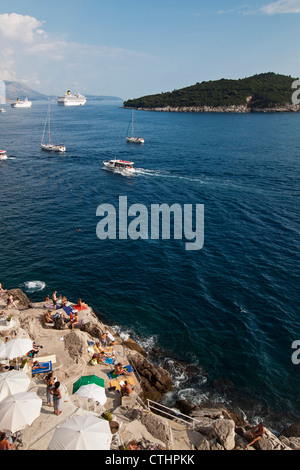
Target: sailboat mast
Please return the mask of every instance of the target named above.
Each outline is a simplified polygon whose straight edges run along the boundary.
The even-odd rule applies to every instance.
[[[50,102],[48,105],[48,130],[49,142],[49,146],[51,142],[50,139]]]
[[[133,138],[133,126],[134,114],[134,110],[132,110],[132,131],[131,134]]]

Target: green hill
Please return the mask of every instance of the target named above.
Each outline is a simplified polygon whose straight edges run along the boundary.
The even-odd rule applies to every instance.
[[[291,103],[292,90],[291,85],[295,78],[270,72],[236,80],[230,79],[222,79],[214,81],[201,82],[191,86],[170,92],[165,92],[160,94],[150,95],[135,99],[131,99],[124,102],[124,107],[155,109],[155,108],[174,107],[204,107],[202,106],[216,107],[237,106],[242,105],[254,109],[271,108],[289,103]]]

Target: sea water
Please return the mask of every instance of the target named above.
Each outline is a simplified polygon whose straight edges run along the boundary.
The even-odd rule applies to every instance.
[[[263,418],[273,426],[299,419],[300,366],[292,362],[292,343],[300,338],[299,305],[299,222],[300,113],[227,114],[135,112],[135,132],[145,138],[145,145],[128,144],[125,139],[132,110],[121,109],[122,102],[89,102],[81,108],[66,108],[51,104],[51,140],[68,147],[64,155],[41,151],[39,146],[48,106],[47,102],[34,102],[31,109],[7,109],[7,113],[0,115],[0,148],[6,150],[9,160],[0,162],[0,280],[5,288],[22,287],[32,300],[41,301],[55,290],[74,301],[80,297],[95,309],[102,320],[116,327],[121,334],[138,340],[151,352],[156,351],[155,360],[169,368],[174,380],[174,389],[164,398],[171,406],[179,398],[198,404],[206,400],[222,401],[240,407],[252,421]],[[98,205],[107,203],[117,208],[120,196],[126,196],[129,204],[142,204],[148,208],[153,204],[204,204],[204,247],[197,251],[186,251],[184,240],[130,240],[99,240],[96,234]],[[115,174],[104,169],[102,161],[114,158],[134,161],[136,170],[132,175]]]

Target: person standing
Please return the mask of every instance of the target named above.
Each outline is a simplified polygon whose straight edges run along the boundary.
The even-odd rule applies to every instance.
[[[50,372],[46,378],[46,386],[47,384],[46,390],[47,402],[48,406],[53,407],[53,396],[51,392],[55,386],[55,382],[53,374],[53,372]]]
[[[55,292],[52,294],[53,305],[53,309],[56,309],[57,301],[57,295],[56,297],[57,291],[53,291]]]
[[[54,387],[50,392],[53,396],[53,402],[54,410],[54,414],[58,416],[59,415],[62,413],[61,408],[61,401],[62,397],[60,389],[60,382],[56,381]]]
[[[18,309],[13,299],[13,295],[11,294],[9,294],[8,297],[7,301],[7,305],[6,309],[7,309],[11,306],[15,307],[18,311]]]

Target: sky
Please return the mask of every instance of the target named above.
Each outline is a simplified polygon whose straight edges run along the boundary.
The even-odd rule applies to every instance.
[[[186,87],[199,82],[224,78],[243,78],[257,73],[272,72],[285,74],[297,78],[300,74],[300,47],[299,36],[300,14],[300,0],[253,0],[246,3],[241,0],[180,0],[53,0],[46,2],[39,0],[0,0],[0,79],[18,81],[43,94],[61,95],[69,90],[86,94],[117,96],[124,100]]]

